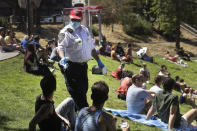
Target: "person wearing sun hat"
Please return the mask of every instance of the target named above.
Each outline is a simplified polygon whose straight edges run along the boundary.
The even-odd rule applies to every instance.
[[[79,110],[84,107],[88,107],[88,104],[86,94],[88,90],[88,78],[87,71],[88,67],[87,62],[92,59],[92,55],[97,62],[100,69],[105,67],[103,63],[101,61],[95,49],[94,43],[89,31],[88,28],[83,25],[81,25],[82,17],[82,10],[78,9],[73,9],[70,13],[70,23],[62,29],[60,31],[58,35],[58,45],[59,55],[61,59],[59,62],[59,64],[61,71],[65,78],[65,82],[69,93],[74,100],[76,104],[76,108]]]

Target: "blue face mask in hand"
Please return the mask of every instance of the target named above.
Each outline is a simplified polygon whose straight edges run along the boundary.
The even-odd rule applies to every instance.
[[[71,21],[71,25],[75,30],[80,26],[80,22],[76,21]]]

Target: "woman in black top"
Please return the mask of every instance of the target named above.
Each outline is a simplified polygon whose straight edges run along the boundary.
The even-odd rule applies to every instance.
[[[38,123],[40,130],[41,131],[59,131],[63,129],[65,129],[62,125],[62,123],[69,128],[74,128],[75,121],[73,123],[73,119],[75,120],[75,115],[67,119],[63,117],[67,116],[71,116],[69,113],[74,111],[75,109],[74,101],[71,99],[68,100],[66,104],[63,105],[62,102],[60,105],[62,106],[61,109],[62,110],[67,110],[63,112],[68,114],[63,114],[61,111],[57,113],[55,110],[54,106],[53,97],[54,92],[56,89],[56,81],[53,75],[52,74],[47,76],[46,76],[41,80],[40,85],[41,85],[42,91],[43,94],[37,96],[36,102],[35,105],[35,111],[36,113],[32,120],[30,121],[29,126],[29,131],[36,131],[36,126]]]

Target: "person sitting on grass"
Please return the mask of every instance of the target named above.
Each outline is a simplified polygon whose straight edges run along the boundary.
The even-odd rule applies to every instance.
[[[21,45],[24,51],[25,53],[27,48],[28,47],[26,47],[29,40],[29,36],[27,35],[25,35],[23,40],[21,41]]]
[[[31,74],[44,76],[49,74],[51,73],[48,67],[47,66],[47,65],[40,64],[40,63],[35,52],[36,51],[36,47],[35,44],[31,43],[33,42],[28,42],[27,45],[27,50],[25,54],[24,61],[24,71]]]
[[[118,94],[118,98],[124,100],[126,100],[126,96],[128,89],[132,84],[132,79],[133,73],[130,71],[126,70],[122,72],[122,77],[120,83],[120,85],[117,91],[116,91]]]
[[[108,42],[105,49],[105,54],[106,56],[110,56],[111,52],[111,48],[112,46],[110,42]]]
[[[146,82],[149,83],[150,83],[150,73],[149,69],[148,69],[146,64],[144,62],[142,66],[144,68],[141,68],[139,73],[141,74],[144,70],[146,72],[147,76],[148,77]]]
[[[111,50],[111,58],[112,60],[116,60],[120,61],[120,57],[116,54],[116,51],[117,45],[112,45]]]
[[[134,114],[146,114],[149,109],[151,105],[151,102],[153,98],[149,92],[147,90],[143,89],[142,90],[142,85],[144,81],[143,75],[139,74],[137,74],[132,77],[132,84],[129,88],[127,92],[126,99],[127,110],[131,113]]]
[[[120,57],[124,57],[125,55],[124,49],[122,47],[120,41],[117,45],[117,47],[115,51],[118,56]]]
[[[113,77],[119,80],[122,78],[122,72],[124,71],[125,63],[123,62],[121,62],[119,66],[116,70],[116,72],[112,72],[111,75]]]
[[[193,97],[194,89],[190,88],[186,88],[184,91],[184,93],[183,91],[180,97],[180,104],[186,104],[190,105],[194,108],[196,108],[197,107],[195,103],[195,98]]]
[[[170,53],[171,52],[167,51],[164,57],[168,60],[173,61],[171,62],[176,62],[178,58],[178,56],[174,56],[170,55]]]
[[[143,76],[143,81],[142,88],[146,90],[147,88],[146,83],[148,80],[148,73],[145,71],[141,71],[140,74],[141,75]]]
[[[154,98],[153,103],[147,114],[146,119],[147,120],[155,113],[153,112],[157,112],[159,117],[163,122],[168,124],[168,130],[172,131],[172,128],[178,128],[189,127],[191,126],[197,128],[197,126],[193,125],[192,121],[195,120],[197,120],[197,109],[192,109],[185,114],[183,115],[180,114],[179,103],[178,96],[172,93],[173,87],[174,89],[175,81],[171,78],[167,78],[163,83],[163,87],[164,91],[157,93]]]
[[[15,38],[15,33],[13,31],[9,30],[8,29],[5,37],[4,39],[7,46],[8,45],[14,49],[16,50],[20,50],[21,49],[20,44],[19,46]]]
[[[36,49],[46,50],[40,45],[39,40],[40,42],[40,36],[38,35],[34,35],[33,38],[32,42],[36,45]]]
[[[160,93],[159,92],[164,90],[160,87],[162,83],[162,77],[158,75],[159,76],[157,76],[154,78],[155,84],[154,86],[150,88],[150,91],[152,91],[156,93]]]
[[[167,69],[166,65],[161,65],[161,68],[158,74],[160,76],[164,78],[162,78],[163,80],[168,77],[169,77],[169,73],[165,72],[167,71]]]
[[[4,52],[10,52],[14,51],[18,48],[20,47],[15,48],[17,47],[11,44],[7,44],[5,40],[5,29],[2,27],[0,27],[0,43],[1,51]],[[10,38],[9,35],[8,37]]]
[[[92,106],[88,107],[85,107],[80,110],[76,119],[75,130],[76,131],[116,131],[116,121],[117,119],[102,110],[104,105],[108,98],[109,88],[107,84],[103,81],[97,81],[99,82],[95,82],[91,88],[92,91],[91,98],[93,101],[93,102]],[[122,128],[123,131],[129,131],[129,125],[128,127]]]
[[[182,94],[181,93],[180,100],[180,104],[186,104],[190,105],[194,108],[195,108],[197,107],[195,103],[195,101],[196,97],[194,97],[196,93],[196,90],[190,87],[185,83],[183,79],[180,79],[180,82],[176,82],[175,86],[176,86],[178,85],[180,89]]]
[[[128,62],[132,64],[133,64],[132,53],[132,48],[130,42],[127,46],[125,55],[126,59],[126,62]]]
[[[58,51],[59,52],[57,47],[57,43],[55,39],[54,39],[52,40],[51,41],[51,42],[50,46],[52,50],[51,54],[49,59],[55,61],[59,62],[60,58],[59,55]]]
[[[73,130],[75,125],[76,116],[75,111],[75,104],[72,98],[68,98],[63,101],[55,110],[54,106],[54,102],[53,99],[54,93],[56,90],[56,81],[55,77],[51,74],[51,75],[46,76],[41,80],[40,85],[42,90],[42,94],[37,96],[35,106],[35,111],[36,113],[32,120],[30,121],[29,126],[29,131],[36,131],[36,125],[38,124],[41,131],[66,131],[65,127],[67,126],[69,128]],[[63,123],[64,125],[64,126],[62,125]]]

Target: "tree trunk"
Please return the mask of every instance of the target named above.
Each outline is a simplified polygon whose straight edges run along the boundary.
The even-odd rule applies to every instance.
[[[114,24],[112,22],[111,28],[112,30],[110,31],[114,32]]]
[[[180,5],[179,7],[180,3],[179,2],[181,1],[177,0],[176,1],[176,12],[177,16],[176,25],[176,48],[179,49],[180,47]]]
[[[29,10],[29,15],[30,13],[29,20],[29,24],[30,28],[29,26],[30,32],[32,32],[33,28],[33,24],[34,18],[33,20],[34,16],[34,10],[33,5],[34,4],[30,3]]]
[[[36,28],[39,27],[40,27],[40,10],[39,9],[35,9],[35,20]]]

